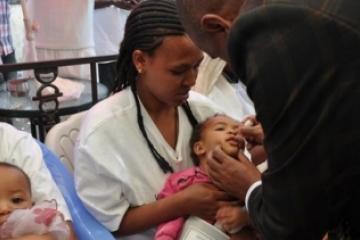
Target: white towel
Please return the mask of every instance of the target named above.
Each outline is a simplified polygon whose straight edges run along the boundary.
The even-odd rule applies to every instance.
[[[52,84],[56,86],[63,95],[57,99],[61,102],[79,99],[85,87],[84,84],[78,81],[59,77],[58,76]],[[47,94],[51,94],[53,93],[53,89],[51,88],[47,88],[44,90],[46,95]],[[42,84],[38,83],[39,87]]]

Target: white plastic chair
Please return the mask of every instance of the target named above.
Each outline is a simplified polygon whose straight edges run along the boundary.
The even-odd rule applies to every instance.
[[[86,112],[80,112],[69,117],[68,119],[53,126],[47,134],[45,139],[45,143],[50,150],[55,153],[68,169],[71,172],[73,172],[73,150],[76,143],[82,119]]]

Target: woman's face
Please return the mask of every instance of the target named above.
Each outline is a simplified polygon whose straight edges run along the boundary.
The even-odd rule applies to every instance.
[[[203,53],[190,39],[187,35],[182,36],[173,36],[165,37],[162,43],[155,51],[153,55],[142,54],[142,58],[135,58],[134,62],[136,67],[141,69],[140,77],[138,80],[138,85],[139,95],[148,98],[144,100],[155,100],[170,106],[177,106],[183,103],[188,98],[190,89],[195,83],[198,71],[198,68],[203,58]]]

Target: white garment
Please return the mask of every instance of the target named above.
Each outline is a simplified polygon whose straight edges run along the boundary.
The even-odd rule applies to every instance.
[[[39,25],[39,31],[35,34],[36,43],[36,47],[39,48],[65,50],[73,50],[94,47],[93,32],[93,23],[94,1],[95,0],[28,0],[28,3],[30,15]]]
[[[245,116],[250,115],[254,115],[255,111],[250,100],[246,94],[246,89],[244,85],[235,86],[240,89],[236,89],[232,84],[230,84],[227,80],[222,73],[224,68],[226,64],[223,60],[219,59],[211,59],[208,55],[204,54],[204,59],[199,68],[199,71],[195,86],[194,86],[193,90],[203,94],[210,98],[213,102],[217,104],[226,114],[233,118],[238,120],[242,120]]]
[[[104,8],[96,9],[94,13],[94,35],[96,55],[100,56],[107,55],[118,54],[121,42],[123,38],[126,20],[130,12],[126,10],[112,6]]]
[[[235,89],[238,100],[242,103],[245,114],[250,115],[256,115],[255,109],[254,105],[252,101],[247,93],[247,89],[244,83],[240,80],[236,83],[232,84],[232,85]]]
[[[24,49],[24,61],[28,62],[87,57],[95,56],[93,24],[94,4],[94,0],[28,0],[27,4],[29,12],[29,17],[39,24],[39,30],[35,34],[34,42],[25,40]],[[68,66],[59,68],[59,76],[67,78],[73,78],[86,79],[90,80],[90,69],[89,64],[83,65]]]
[[[94,48],[89,48],[73,50],[60,50],[46,49],[36,48],[37,61],[42,61],[60,59],[79,58],[86,57],[95,56],[95,52]],[[85,80],[90,80],[90,64],[85,64],[83,65],[77,65],[62,67],[58,67],[58,71],[59,76],[66,78],[75,78],[75,79],[79,78]]]
[[[86,116],[82,125],[79,136],[79,141],[75,151],[75,183],[79,196],[92,214],[111,231],[117,230],[129,206],[138,206],[156,201],[155,196],[162,188],[168,175],[163,173],[152,155],[138,126],[135,101],[131,90],[127,88],[95,105]],[[185,113],[181,107],[178,108],[179,128],[176,150],[171,147],[165,140],[147,112],[142,105],[143,121],[149,138],[157,150],[169,163],[175,171],[183,170],[193,165],[191,160],[189,143],[192,127]],[[189,100],[190,107],[194,115],[199,122],[216,113],[218,109],[204,96],[191,92]],[[141,233],[120,238],[130,240],[153,239],[155,232],[155,228]]]
[[[0,123],[0,162],[4,162],[15,165],[22,169],[29,177],[31,182],[32,200],[37,203],[47,200],[55,199],[58,204],[58,209],[64,216],[65,220],[72,220],[65,202],[61,194],[44,162],[41,150],[39,146],[29,133],[19,131],[9,124],[4,123]]]

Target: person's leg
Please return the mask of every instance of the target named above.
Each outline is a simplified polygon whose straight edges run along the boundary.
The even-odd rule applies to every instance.
[[[116,70],[116,62],[109,62],[107,63],[100,63],[98,64],[99,78],[100,83],[104,84],[108,89],[110,93],[112,91],[115,84]]]
[[[3,64],[7,64],[16,63],[15,52],[14,50],[13,52],[5,56],[2,56],[2,60]],[[17,73],[18,72],[15,71],[11,72],[3,73],[5,81],[11,80],[12,79],[16,79],[17,77]]]

